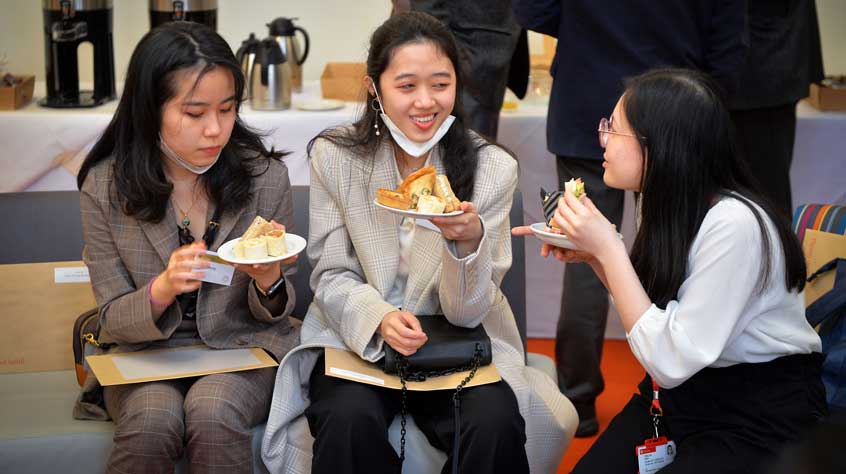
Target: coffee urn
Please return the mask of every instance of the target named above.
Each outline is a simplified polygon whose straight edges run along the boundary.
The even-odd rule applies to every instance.
[[[112,0],[42,0],[44,27],[44,36],[47,96],[38,103],[42,106],[60,108],[93,107],[116,98],[113,44],[113,21]],[[93,47],[93,71],[94,85],[93,90],[79,91],[78,46],[84,42],[89,42]]]
[[[203,24],[216,31],[217,19],[217,12],[218,4],[217,0],[182,0],[178,1],[168,0],[149,0],[151,29],[168,22],[175,21],[191,21]]]

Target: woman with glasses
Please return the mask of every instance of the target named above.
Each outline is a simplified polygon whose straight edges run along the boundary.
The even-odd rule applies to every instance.
[[[626,331],[630,349],[648,373],[638,391],[576,466],[574,473],[644,472],[645,466],[667,464],[662,473],[764,473],[764,464],[824,415],[826,408],[820,373],[820,339],[804,317],[803,293],[805,266],[801,248],[787,223],[761,194],[754,181],[736,155],[728,110],[710,79],[702,73],[680,69],[654,70],[630,80],[610,119],[601,119],[598,138],[604,150],[604,180],[610,187],[638,192],[639,224],[630,255],[612,225],[587,198],[577,199],[568,192],[560,199],[554,219],[579,251],[544,246],[541,252],[565,262],[587,262],[609,290]],[[645,443],[656,437],[667,437],[667,441]]]

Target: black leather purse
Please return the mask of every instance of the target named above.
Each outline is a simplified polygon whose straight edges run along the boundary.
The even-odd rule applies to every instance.
[[[453,473],[458,473],[460,416],[460,393],[466,384],[470,382],[479,368],[490,364],[492,360],[492,349],[490,339],[481,324],[474,328],[465,328],[453,325],[442,315],[416,316],[428,338],[426,343],[410,356],[403,356],[386,343],[382,369],[385,373],[398,375],[402,385],[400,460],[404,462],[405,452],[407,381],[421,382],[431,377],[450,375],[459,372],[469,371],[468,375],[457,386],[453,395],[455,430],[453,453]]]

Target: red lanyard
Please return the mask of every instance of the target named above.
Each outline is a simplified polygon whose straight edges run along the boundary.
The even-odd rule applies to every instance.
[[[660,421],[660,417],[664,414],[659,400],[659,393],[660,387],[654,379],[651,379],[652,385],[653,397],[652,402],[650,408],[650,413],[652,416],[653,421],[654,433],[656,440],[659,436],[658,427]]]

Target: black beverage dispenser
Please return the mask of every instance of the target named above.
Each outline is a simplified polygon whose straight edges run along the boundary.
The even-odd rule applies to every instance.
[[[151,29],[168,22],[173,21],[191,21],[203,24],[216,31],[217,19],[217,0],[149,0],[150,12],[150,19]]]
[[[42,0],[44,31],[47,97],[38,102],[41,106],[61,108],[90,107],[96,106],[115,98],[115,81],[112,25],[113,21],[112,0]],[[79,91],[78,46],[84,42],[89,42],[93,47],[93,70],[94,86],[93,90]]]

